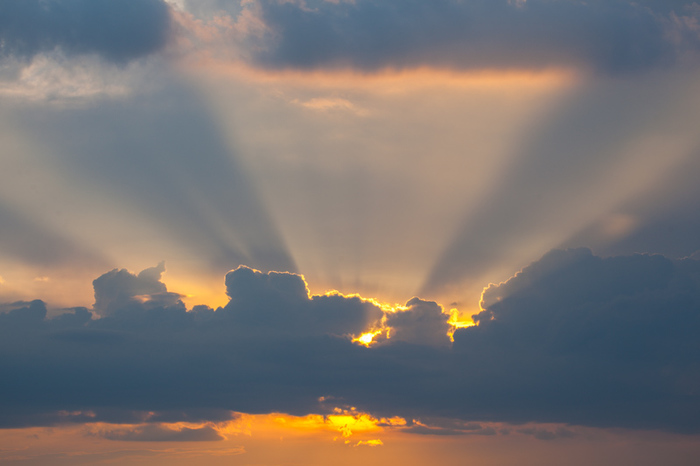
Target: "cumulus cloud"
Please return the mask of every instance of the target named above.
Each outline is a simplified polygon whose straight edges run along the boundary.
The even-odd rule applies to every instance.
[[[167,292],[166,286],[160,281],[162,274],[165,270],[165,263],[161,262],[158,266],[146,269],[135,275],[124,269],[115,269],[101,276],[93,281],[95,296],[94,308],[100,315],[106,315],[136,306],[141,306],[145,304],[152,306],[182,306],[179,294]]]
[[[69,55],[97,54],[112,62],[121,63],[147,55],[161,49],[167,42],[171,28],[170,8],[164,0],[124,0],[116,2],[109,0],[5,0],[0,5],[0,57],[10,56],[23,59],[30,59],[40,53],[58,49]]]
[[[339,335],[356,335],[378,323],[382,316],[382,310],[374,304],[357,297],[347,297],[340,295],[310,296],[304,279],[297,274],[272,272],[266,274],[246,267],[240,267],[236,270],[228,273],[226,277],[227,294],[232,298],[223,311],[229,313],[233,321],[248,327],[289,335],[300,336],[326,334]]]
[[[554,66],[582,66],[606,73],[619,74],[672,65],[690,54],[695,55],[700,45],[697,22],[698,10],[692,1],[661,2],[657,1],[630,2],[625,0],[588,1],[568,0],[557,1],[537,0],[518,1],[506,0],[439,0],[428,2],[417,0],[333,2],[321,1],[280,2],[275,0],[259,0],[251,5],[268,28],[254,53],[258,62],[266,66],[284,68],[355,67],[366,70],[413,67],[427,65],[461,69],[496,68],[519,68],[536,69]]]
[[[599,423],[607,425],[658,427],[693,430],[698,429],[688,414],[698,413],[697,392],[700,375],[696,361],[700,353],[697,337],[700,333],[700,262],[692,260],[672,261],[660,255],[638,255],[603,258],[595,256],[587,248],[563,251],[552,251],[503,284],[489,287],[484,293],[482,304],[485,310],[474,316],[478,326],[457,330],[454,335],[454,351],[463,354],[477,373],[487,372],[494,381],[501,380],[500,395],[509,394],[509,403],[514,411],[537,412],[541,419],[559,414],[572,423]],[[481,390],[492,390],[491,384],[483,384]],[[485,391],[480,395],[488,400],[493,397]]]
[[[111,310],[98,320],[84,307],[47,320],[44,302],[20,302],[0,308],[0,369],[4,375],[0,390],[0,426],[12,426],[103,421],[141,425],[137,432],[113,434],[155,439],[171,436],[155,424],[230,419],[233,412],[263,413],[282,412],[297,415],[331,413],[334,406],[351,406],[380,417],[399,416],[416,421],[405,428],[418,434],[494,434],[488,422],[541,423],[657,429],[687,432],[700,432],[700,367],[700,262],[690,259],[674,261],[661,256],[641,255],[601,258],[584,249],[551,252],[501,285],[493,285],[484,292],[483,311],[474,316],[477,326],[455,330],[452,348],[433,342],[443,325],[439,305],[413,298],[402,313],[387,313],[383,318],[397,336],[367,348],[352,341],[351,334],[369,329],[385,311],[370,301],[339,295],[309,296],[303,277],[288,273],[263,273],[242,267],[226,275],[230,304],[216,310],[201,305],[187,311],[181,302],[148,298],[163,293],[161,265],[136,275],[116,270],[96,280],[97,308]],[[537,430],[521,432],[543,439],[567,438],[573,430]],[[209,431],[184,435],[211,435]]]
[[[450,326],[447,321],[449,316],[444,313],[442,308],[436,302],[425,301],[418,298],[412,298],[406,305],[406,309],[396,313],[388,314],[386,320],[386,325],[391,328],[390,337],[395,341],[404,341],[417,344],[442,345],[449,343],[447,336]]]

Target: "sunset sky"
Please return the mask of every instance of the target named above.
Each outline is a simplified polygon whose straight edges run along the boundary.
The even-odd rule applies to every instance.
[[[13,465],[112,464],[173,465],[471,464],[476,466],[535,465],[696,465],[700,449],[700,3],[681,0],[0,0],[0,463]]]

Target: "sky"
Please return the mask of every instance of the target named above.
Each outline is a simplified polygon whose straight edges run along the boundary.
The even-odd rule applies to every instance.
[[[685,0],[6,0],[0,3],[0,389],[0,461],[4,464],[234,464],[247,465],[432,463],[490,465],[693,465],[700,454],[700,137],[700,3]]]

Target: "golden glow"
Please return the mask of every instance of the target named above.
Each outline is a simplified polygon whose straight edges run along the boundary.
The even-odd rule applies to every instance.
[[[282,429],[284,435],[304,436],[312,434],[329,433],[335,434],[327,440],[340,441],[351,446],[383,446],[382,440],[375,436],[384,433],[389,429],[406,426],[406,420],[400,417],[382,418],[376,418],[369,414],[358,411],[354,406],[347,409],[335,408],[332,414],[324,415],[312,414],[300,417],[281,413],[262,415],[239,414],[238,419],[217,425],[218,432],[222,435],[244,435],[253,436],[262,431],[277,430]],[[361,437],[355,442],[350,437]],[[370,434],[373,438],[362,438]]]
[[[363,445],[370,446],[382,446],[383,444],[382,440],[380,439],[370,439],[372,440],[363,441],[359,441],[353,446],[359,446]]]
[[[366,436],[354,438],[350,443],[334,441],[322,430],[299,430],[274,421],[274,415],[243,415],[229,424],[252,425],[252,432],[231,432],[225,440],[209,442],[137,442],[122,440],[110,440],[94,433],[99,429],[111,429],[127,427],[113,424],[65,425],[16,429],[0,429],[0,463],[5,464],[129,464],[155,466],[189,466],[196,464],[227,466],[234,464],[282,464],[297,463],[312,466],[332,463],[340,466],[400,464],[410,466],[430,464],[463,464],[467,457],[471,463],[495,466],[508,466],[513,464],[538,465],[562,465],[562,458],[571,457],[572,451],[581,459],[580,464],[616,464],[605,459],[624,457],[627,464],[688,464],[688,458],[697,458],[700,445],[697,435],[683,435],[652,431],[609,430],[555,425],[532,424],[513,426],[505,424],[489,424],[497,433],[507,428],[509,435],[417,435],[403,432],[399,429],[383,429],[380,440],[376,432],[368,432]],[[576,432],[575,437],[546,442],[520,432],[526,428],[554,432],[560,426]],[[288,420],[294,419],[286,415],[276,415]]]
[[[341,70],[267,70],[254,68],[241,62],[220,61],[206,56],[190,57],[181,63],[184,71],[212,74],[223,77],[233,77],[251,82],[274,84],[283,83],[300,87],[360,89],[377,93],[397,93],[444,86],[464,88],[477,87],[498,87],[520,85],[537,87],[570,85],[577,82],[577,76],[572,70],[562,69],[550,69],[537,71],[523,70],[460,70],[438,69],[424,66],[410,69],[398,70],[389,68],[370,72],[363,72],[351,69]]]
[[[455,331],[459,328],[471,327],[476,325],[471,316],[465,316],[457,309],[453,307],[450,311],[450,316],[447,322],[450,326],[447,335],[451,342],[454,342],[454,335]]]
[[[387,332],[387,339],[388,335],[387,329],[384,328],[361,334],[359,337],[352,339],[352,342],[358,343],[363,345],[367,347],[371,346],[372,343],[377,343],[373,339],[377,336]]]

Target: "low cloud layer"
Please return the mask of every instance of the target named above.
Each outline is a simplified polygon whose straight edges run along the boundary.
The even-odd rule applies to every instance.
[[[41,301],[13,303],[0,308],[0,369],[4,375],[0,390],[0,424],[4,427],[102,421],[135,424],[229,419],[232,412],[308,414],[329,412],[335,406],[352,406],[379,416],[398,416],[427,422],[436,417],[470,421],[541,422],[693,432],[700,432],[700,367],[700,262],[691,259],[672,261],[662,256],[642,255],[601,258],[584,249],[551,252],[507,281],[484,291],[482,312],[474,317],[478,326],[455,330],[452,347],[435,340],[448,318],[437,304],[413,298],[397,315],[369,301],[340,295],[309,296],[304,279],[292,273],[264,273],[241,267],[225,277],[230,303],[217,311],[201,305],[189,310],[159,281],[162,265],[135,275],[115,269],[95,281],[95,309],[78,308],[52,319],[46,319],[46,305]],[[350,340],[359,333],[382,324],[394,327],[394,336],[367,348]],[[206,437],[213,432],[167,432],[156,426],[142,431],[112,434],[167,440],[173,435]],[[527,432],[537,437],[568,436],[562,432]],[[104,317],[92,318],[97,310]]]
[[[184,427],[178,430],[169,428],[162,426],[149,424],[131,429],[121,428],[105,430],[94,433],[99,436],[110,440],[127,441],[166,442],[190,442],[213,441],[224,440],[220,433],[210,426],[205,426],[197,428],[190,428]]]
[[[267,27],[266,34],[260,36],[253,56],[263,65],[276,68],[299,68],[350,67],[368,70],[414,67],[424,65],[461,69],[498,68],[538,69],[555,66],[580,66],[608,74],[623,74],[672,65],[697,54],[700,44],[698,21],[700,7],[692,1],[650,1],[633,2],[622,0],[589,1],[569,0],[554,1],[540,0],[439,0],[428,2],[417,0],[330,2],[318,0],[294,1],[259,0],[248,4],[259,16]]]
[[[170,7],[164,0],[122,0],[117,2],[108,0],[5,0],[0,5],[0,58],[10,56],[21,59],[31,59],[37,54],[58,49],[68,55],[97,54],[109,61],[121,63],[150,54],[164,47],[171,31]]]

